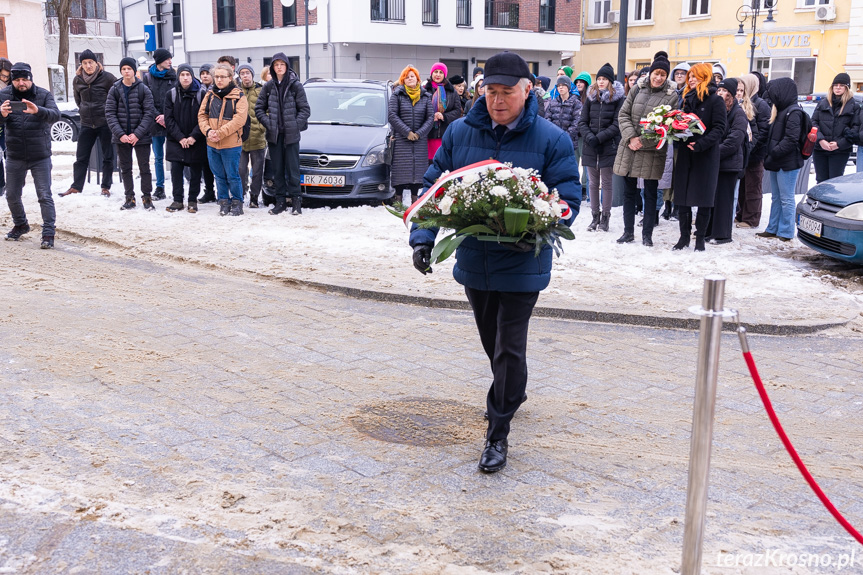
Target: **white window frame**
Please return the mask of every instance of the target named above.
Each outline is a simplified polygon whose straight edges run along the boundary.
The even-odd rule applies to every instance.
[[[707,19],[711,17],[712,11],[712,4],[713,0],[708,0],[707,14],[690,14],[689,10],[691,2],[691,0],[682,0],[681,5],[681,20],[688,20]]]
[[[811,0],[814,2],[810,5],[807,5],[806,0],[797,0],[797,11],[815,11],[818,7],[825,6],[830,6],[835,4],[835,0],[827,0],[826,3],[822,0]]]
[[[597,4],[604,4],[607,0],[586,0],[589,2],[587,29],[597,29],[610,28],[613,26],[608,21],[607,11],[605,21],[600,23],[595,23],[596,10]],[[608,1],[609,8],[609,12],[614,9],[613,2]]]
[[[636,26],[653,25],[657,6],[656,0],[640,0],[644,3],[642,5],[643,9],[650,1],[651,10],[651,14],[650,18],[639,18],[640,15],[636,13],[636,6],[639,0],[630,0],[629,7],[629,20],[628,22],[630,26]]]

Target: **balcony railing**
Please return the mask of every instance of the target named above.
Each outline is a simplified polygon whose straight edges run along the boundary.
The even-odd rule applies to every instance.
[[[405,22],[404,0],[371,0],[371,21],[386,21]]]
[[[471,27],[471,0],[457,0],[457,26],[466,27]]]
[[[423,10],[423,24],[438,24],[438,0],[423,0],[422,8]]]
[[[498,28],[519,29],[519,4],[514,2],[506,2],[495,0],[486,0],[485,13],[485,27]]]
[[[69,18],[70,35],[77,35],[118,37],[121,36],[120,23],[115,21],[89,19]],[[48,35],[54,35],[59,34],[59,29],[58,22],[56,17],[48,17],[47,21]]]
[[[555,31],[555,4],[554,0],[548,0],[546,4],[541,4],[539,8],[539,29],[541,32],[548,31]]]

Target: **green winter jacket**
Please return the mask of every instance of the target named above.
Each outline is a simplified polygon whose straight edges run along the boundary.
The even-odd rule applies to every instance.
[[[621,108],[618,118],[621,137],[613,170],[615,174],[621,176],[657,180],[661,180],[665,169],[666,156],[669,146],[664,146],[661,150],[656,149],[657,142],[641,139],[643,147],[637,151],[629,149],[629,143],[632,138],[641,136],[642,130],[639,121],[660,105],[667,105],[677,110],[679,101],[675,83],[667,80],[661,88],[656,89],[649,86],[649,76],[638,81],[637,85],[630,91]]]
[[[242,144],[242,151],[248,152],[267,148],[266,129],[258,120],[254,113],[250,113],[251,123],[249,137],[247,141]],[[247,88],[240,86],[246,97],[249,103],[249,110],[253,112],[262,88],[261,84],[255,83],[253,87]]]

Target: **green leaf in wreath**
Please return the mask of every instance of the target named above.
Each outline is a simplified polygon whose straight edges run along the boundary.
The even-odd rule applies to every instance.
[[[400,211],[392,206],[385,205],[385,207],[389,213],[401,219],[404,217],[404,211]]]
[[[431,259],[434,264],[441,263],[452,255],[458,247],[468,236],[452,234],[439,242],[432,251]]]
[[[513,236],[521,235],[525,230],[529,221],[530,211],[525,209],[506,207],[504,210],[504,220],[507,233]]]
[[[475,224],[462,229],[457,232],[460,235],[470,235],[482,233],[485,234],[495,234],[495,231],[487,226],[480,224]]]
[[[436,263],[437,259],[444,250],[446,249],[456,236],[456,234],[452,233],[442,238],[437,242],[432,251],[430,258],[433,263]]]

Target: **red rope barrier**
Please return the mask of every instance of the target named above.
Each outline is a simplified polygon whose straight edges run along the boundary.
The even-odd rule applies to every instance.
[[[761,399],[771,421],[783,444],[805,479],[820,500],[835,518],[859,543],[863,544],[863,537],[844,517],[836,508],[822,490],[808,470],[788,438],[773,408],[750,352],[746,350],[743,355]]]

